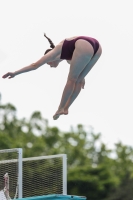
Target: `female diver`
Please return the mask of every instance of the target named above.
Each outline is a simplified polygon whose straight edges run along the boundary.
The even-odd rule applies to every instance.
[[[61,61],[65,60],[70,64],[70,68],[66,84],[64,88],[60,103],[58,109],[54,115],[52,119],[57,120],[58,119],[60,115],[66,115],[68,114],[68,110],[71,104],[72,104],[79,94],[81,90],[81,88],[84,88],[85,82],[85,77],[95,64],[101,55],[102,53],[102,49],[100,44],[96,39],[86,36],[77,36],[65,39],[55,46],[51,40],[51,39],[46,36],[46,34],[43,35],[48,39],[51,48],[46,50],[44,56],[34,63],[31,64],[14,72],[9,72],[2,76],[2,78],[14,78],[16,75],[38,69],[41,65],[47,64],[51,67],[52,67],[56,68]]]

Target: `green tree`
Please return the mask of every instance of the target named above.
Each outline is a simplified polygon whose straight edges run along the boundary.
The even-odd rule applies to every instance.
[[[131,192],[131,186],[133,179],[133,148],[122,144],[123,143],[119,142],[115,145],[115,149],[112,150],[107,148],[107,145],[102,142],[102,137],[100,132],[96,134],[92,127],[87,132],[83,125],[79,124],[76,128],[71,127],[70,131],[66,132],[62,132],[56,127],[50,127],[47,120],[42,117],[41,112],[37,111],[34,112],[29,119],[17,119],[17,112],[16,107],[9,103],[3,105],[0,102],[0,149],[23,148],[23,157],[30,157],[63,153],[67,154],[68,160],[68,194],[77,195],[81,196],[81,195],[85,196],[89,199],[93,200],[97,199],[106,200],[117,200],[121,199],[128,200],[130,196],[133,196]],[[115,153],[115,158],[111,158],[111,153]],[[41,174],[38,175],[41,177]]]

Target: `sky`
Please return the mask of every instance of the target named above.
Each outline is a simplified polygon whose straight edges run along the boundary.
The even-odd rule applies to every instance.
[[[10,102],[17,108],[17,116],[20,118],[29,118],[34,111],[40,111],[45,119],[48,119],[50,126],[56,126],[63,131],[69,131],[71,126],[76,127],[78,123],[84,125],[86,131],[91,125],[96,133],[102,133],[102,139],[109,147],[113,146],[116,142],[120,141],[124,144],[133,146],[133,102],[133,96],[132,92],[133,80],[133,63],[132,59],[133,33],[133,29],[132,22],[133,16],[131,0],[81,0],[69,0],[65,1],[59,0],[38,0],[0,0],[0,77],[4,74],[10,71],[12,72],[28,65],[36,61],[42,57],[46,49],[49,48],[49,44],[42,34],[46,33],[51,38],[56,45],[64,39],[78,35],[84,35],[96,38],[100,43],[103,50],[102,55],[99,60],[87,76],[85,88],[80,94],[71,107],[67,116],[61,116],[58,120],[54,121],[52,117],[57,110],[66,81],[69,70],[69,66],[66,61],[61,62],[59,66],[55,69],[45,65],[34,71],[16,76],[14,79],[4,79],[0,78],[0,93],[2,94],[2,104]]]

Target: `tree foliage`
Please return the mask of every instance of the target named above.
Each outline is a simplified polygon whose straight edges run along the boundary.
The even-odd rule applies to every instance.
[[[67,154],[68,160],[68,194],[83,196],[85,196],[89,199],[94,200],[98,199],[101,200],[128,200],[133,198],[132,186],[133,180],[133,148],[129,146],[124,145],[120,142],[118,142],[113,150],[107,148],[107,145],[102,142],[102,137],[100,133],[94,133],[94,130],[90,127],[89,131],[86,131],[83,125],[79,124],[75,129],[71,127],[70,131],[66,132],[62,132],[56,127],[50,127],[47,120],[43,118],[41,112],[37,111],[31,114],[31,117],[28,119],[17,119],[17,111],[14,105],[9,103],[4,105],[0,104],[0,149],[23,148],[23,157],[32,157],[37,156],[58,154],[63,153]],[[115,158],[110,157],[112,152],[115,156]]]

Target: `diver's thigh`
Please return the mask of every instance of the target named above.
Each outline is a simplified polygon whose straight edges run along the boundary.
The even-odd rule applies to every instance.
[[[89,72],[96,63],[100,57],[102,53],[102,49],[100,45],[99,48],[95,55],[94,55],[90,61],[84,68],[80,74],[77,80],[79,82],[81,82]]]

